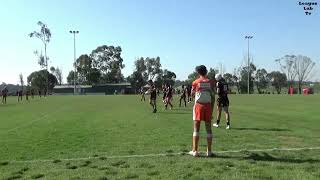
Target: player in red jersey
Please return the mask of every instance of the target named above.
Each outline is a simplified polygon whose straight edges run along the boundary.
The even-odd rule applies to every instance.
[[[208,79],[207,74],[207,69],[204,65],[196,66],[196,72],[201,76],[192,83],[192,92],[195,96],[195,103],[193,109],[194,130],[193,135],[193,145],[192,150],[188,153],[193,156],[198,156],[199,154],[198,143],[199,145],[199,138],[200,124],[204,120],[207,134],[207,155],[208,157],[212,156],[212,148],[211,150],[212,142],[212,138],[213,138],[211,125],[212,115],[214,105],[215,97],[214,93],[215,83],[214,81]]]

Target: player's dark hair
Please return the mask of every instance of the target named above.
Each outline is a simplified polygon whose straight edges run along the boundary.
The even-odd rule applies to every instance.
[[[203,65],[198,66],[196,67],[196,71],[199,75],[203,76],[207,75],[207,68]]]

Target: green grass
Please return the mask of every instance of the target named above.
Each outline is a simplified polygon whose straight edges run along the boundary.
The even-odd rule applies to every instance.
[[[147,102],[140,102],[138,96],[55,96],[45,99],[35,99],[29,102],[17,103],[15,98],[8,98],[8,105],[0,105],[0,179],[110,179],[238,179],[320,179],[320,150],[280,151],[224,153],[218,154],[212,158],[195,158],[184,155],[176,155],[181,152],[187,152],[191,149],[192,123],[192,108],[190,103],[187,108],[178,108],[176,97],[174,110],[164,111],[160,98],[158,102],[158,113],[152,114],[151,109]],[[214,129],[214,151],[221,151],[247,149],[297,148],[320,147],[320,95],[304,96],[270,95],[233,95],[230,97],[231,107],[232,129],[228,131],[224,129],[224,120],[221,128]],[[202,124],[200,150],[204,151],[206,147],[204,128]],[[147,154],[170,154],[166,156],[134,157],[109,157],[118,156],[143,155]]]

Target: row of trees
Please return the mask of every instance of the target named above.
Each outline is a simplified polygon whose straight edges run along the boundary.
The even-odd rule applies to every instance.
[[[125,79],[131,83],[132,87],[136,90],[137,90],[146,84],[148,80],[152,80],[155,81],[155,85],[160,88],[163,84],[167,84],[174,85],[176,77],[175,73],[167,69],[162,69],[162,66],[160,61],[160,57],[152,58],[148,57],[144,58],[145,57],[140,57],[134,62],[135,68],[134,72],[129,76]]]
[[[302,91],[302,83],[310,78],[314,76],[314,74],[315,62],[310,59],[309,57],[300,55],[296,56],[297,55],[287,55],[279,59],[274,60],[279,63],[281,71],[286,74],[286,75],[288,79],[288,86],[292,86],[295,80],[298,82],[298,88],[300,95]]]
[[[249,81],[250,93],[254,93],[254,85],[259,94],[261,93],[269,87],[273,86],[277,93],[280,94],[283,88],[286,87],[294,86],[294,83],[297,83],[300,95],[302,91],[302,84],[314,75],[313,72],[315,64],[309,57],[300,55],[287,55],[283,57],[275,60],[280,66],[281,71],[273,71],[268,73],[266,69],[257,69],[253,63],[250,64],[250,69],[246,66],[235,69],[233,74],[227,73],[223,75],[224,79],[232,86],[236,86],[238,93],[247,93],[248,81],[248,73],[249,75]],[[188,84],[197,78],[197,74],[198,73],[194,72],[189,75],[187,80],[183,82],[178,82],[181,84]],[[214,79],[214,75],[219,71],[210,68],[208,75],[209,78]]]
[[[97,84],[112,83],[130,82],[135,90],[139,89],[147,83],[147,81],[151,79],[155,81],[156,84],[159,88],[162,84],[166,83],[174,85],[176,74],[168,69],[163,69],[161,64],[160,57],[141,57],[137,59],[134,63],[135,69],[132,74],[125,78],[121,72],[124,67],[123,60],[121,56],[122,48],[118,47],[104,45],[98,47],[92,51],[90,55],[86,54],[81,55],[76,61],[75,65],[77,73],[76,74],[76,84],[91,85]],[[74,84],[74,71],[70,71],[66,81],[70,84]]]
[[[104,45],[98,47],[92,51],[90,55],[84,54],[79,57],[75,62],[76,70],[76,83],[79,84],[90,85],[94,84],[115,83],[119,83],[124,81],[124,77],[121,72],[121,71],[125,66],[122,59],[121,54],[122,50],[120,46],[117,47]],[[66,81],[70,84],[74,84],[74,71],[70,71]]]
[[[75,61],[76,72],[70,71],[67,77],[67,82],[73,85],[75,79],[77,84],[89,85],[111,83],[130,82],[133,88],[137,90],[146,84],[149,79],[153,79],[159,88],[162,84],[180,85],[184,84],[189,85],[198,77],[196,72],[191,73],[186,81],[176,81],[176,73],[167,69],[163,69],[160,61],[160,57],[139,57],[134,63],[135,68],[133,73],[129,76],[125,78],[122,73],[122,70],[125,66],[121,56],[122,50],[120,46],[112,46],[102,45],[93,50],[90,54],[83,54]],[[268,87],[273,86],[279,94],[283,87],[287,87],[292,86],[295,81],[297,82],[299,91],[301,94],[302,83],[307,80],[312,76],[312,70],[314,69],[315,63],[308,57],[300,55],[287,55],[276,60],[280,67],[281,71],[273,71],[269,73],[264,69],[257,69],[255,65],[251,63],[250,68],[246,67],[241,67],[234,70],[233,74],[227,73],[223,75],[227,82],[232,86],[237,88],[238,93],[247,93],[248,73],[249,79],[250,93],[254,93],[254,85],[260,94]],[[30,37],[35,37],[43,42],[44,50],[44,55],[38,51],[34,52],[41,69],[30,74],[27,79],[28,84],[37,89],[41,89],[49,92],[57,84],[62,84],[63,77],[61,69],[57,67],[51,67],[49,73],[48,64],[47,48],[51,38],[51,32],[47,25],[39,21],[40,31],[35,31],[29,34]],[[218,71],[217,69],[209,68],[208,77],[213,80]],[[22,75],[19,76],[22,87],[24,83]]]

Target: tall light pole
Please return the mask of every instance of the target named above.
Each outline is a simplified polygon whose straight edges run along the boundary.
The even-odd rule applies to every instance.
[[[72,34],[73,34],[74,38],[74,96],[76,93],[76,40],[75,36],[76,37],[75,35],[79,33],[79,31],[70,31],[72,30],[68,31]]]
[[[249,47],[249,42],[251,38],[252,40],[253,36],[245,36],[245,39],[249,40],[248,41],[248,58],[247,56],[248,60],[248,84],[247,89],[248,87],[247,92],[249,95],[250,93],[250,62]]]

